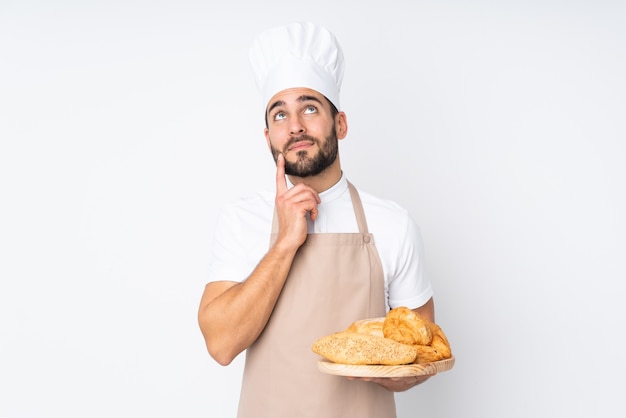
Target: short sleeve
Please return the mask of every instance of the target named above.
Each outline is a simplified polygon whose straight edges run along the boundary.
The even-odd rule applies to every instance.
[[[388,301],[391,308],[402,306],[406,306],[412,309],[422,306],[433,296],[433,289],[429,280],[425,277],[424,270],[424,250],[422,237],[418,226],[412,218],[407,214],[405,221],[405,233],[399,244],[398,250],[396,256],[395,271],[389,272],[388,295]]]
[[[272,207],[262,198],[253,198],[255,199],[240,200],[222,208],[219,215],[214,234],[209,260],[207,277],[209,281],[227,280],[240,282],[247,278],[267,251],[269,247]]]

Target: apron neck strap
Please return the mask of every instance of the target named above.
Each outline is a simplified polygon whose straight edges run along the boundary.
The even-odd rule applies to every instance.
[[[359,195],[355,187],[348,181],[348,189],[349,189],[355,214],[360,234],[361,233],[369,234],[366,218],[364,212],[363,206]]]

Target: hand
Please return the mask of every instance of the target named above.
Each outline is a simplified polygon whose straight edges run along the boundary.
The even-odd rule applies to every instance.
[[[288,190],[285,174],[285,162],[283,154],[279,154],[277,159],[276,182],[276,195],[275,202],[278,216],[279,226],[278,242],[286,243],[286,245],[298,247],[304,243],[307,233],[307,227],[306,216],[308,212],[311,220],[316,220],[318,213],[318,205],[321,201],[318,193],[310,187],[303,184],[299,184]]]
[[[375,383],[393,392],[402,392],[411,388],[424,382],[434,375],[425,375],[423,376],[393,377],[387,378],[365,377],[347,377],[348,380],[360,380]]]

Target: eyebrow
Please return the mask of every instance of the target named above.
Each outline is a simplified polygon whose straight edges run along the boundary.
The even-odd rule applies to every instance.
[[[321,105],[322,103],[317,97],[308,95],[301,95],[297,100],[298,102],[313,101],[318,103]]]
[[[321,105],[323,104],[322,103],[317,97],[309,95],[302,95],[295,99],[299,102],[312,101],[319,103]],[[269,115],[274,108],[285,105],[286,104],[283,100],[279,100],[275,102],[268,108],[267,114],[268,113]]]

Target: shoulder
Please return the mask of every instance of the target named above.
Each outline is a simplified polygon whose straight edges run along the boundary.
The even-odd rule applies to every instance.
[[[265,230],[264,226],[271,221],[273,215],[274,201],[274,196],[271,192],[265,191],[261,191],[255,194],[234,199],[222,206],[220,213],[218,224],[218,228],[241,229],[251,232],[262,226]]]
[[[251,195],[245,196],[241,196],[231,200],[222,206],[222,211],[227,212],[254,213],[261,211],[261,212],[273,208],[274,202],[274,197],[272,193],[266,190],[262,190]]]
[[[369,229],[374,235],[381,248],[403,252],[407,248],[416,248],[421,246],[421,234],[419,226],[408,210],[393,200],[382,198],[357,189],[362,202]]]
[[[209,263],[208,278],[212,281],[218,280],[241,281],[250,273],[266,251],[269,244],[273,211],[273,195],[261,192],[250,196],[233,199],[221,207],[215,228]]]
[[[368,220],[370,217],[381,218],[390,223],[406,224],[411,218],[407,209],[392,200],[379,197],[357,188]]]

